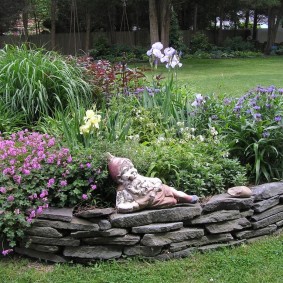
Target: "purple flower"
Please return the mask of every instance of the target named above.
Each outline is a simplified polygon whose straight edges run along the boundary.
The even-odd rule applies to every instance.
[[[11,195],[7,197],[7,201],[9,202],[13,202],[14,201],[14,197],[15,196]]]
[[[279,122],[283,119],[282,118],[280,115],[276,115],[278,116],[275,116],[274,121]]]
[[[253,109],[258,110],[260,109],[260,106],[256,105],[253,107]]]
[[[6,249],[8,250],[3,250],[2,253],[3,256],[5,256],[14,251],[11,249]]]
[[[5,194],[7,190],[6,189],[5,187],[0,187],[0,192],[3,194]]]
[[[94,185],[91,185],[91,190],[93,190],[97,189],[97,187],[94,183]]]
[[[86,163],[86,167],[89,168],[91,168],[91,164],[90,163]]]
[[[87,194],[83,194],[82,197],[83,200],[87,200],[88,198]]]
[[[266,138],[270,136],[270,133],[268,131],[264,131],[262,134],[263,137]]]
[[[36,211],[37,214],[41,214],[43,211],[43,207],[41,206],[39,206]]]
[[[52,178],[48,180],[47,186],[48,188],[52,187],[52,186],[55,182],[55,180],[56,179]]]
[[[261,120],[261,114],[260,113],[256,113],[254,114],[253,115],[254,119],[258,121]]]
[[[62,180],[61,182],[60,180],[60,186],[64,187],[67,186],[67,181],[66,180]]]

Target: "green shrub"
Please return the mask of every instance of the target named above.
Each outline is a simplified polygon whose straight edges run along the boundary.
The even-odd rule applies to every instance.
[[[48,52],[42,49],[30,49],[25,45],[18,47],[7,45],[0,52],[0,99],[11,111],[15,112],[22,111],[25,115],[27,122],[31,123],[38,120],[41,114],[52,115],[55,109],[63,109],[70,104],[75,108],[81,105],[88,105],[91,101],[91,87],[82,79],[82,72],[80,68],[64,60],[61,56],[54,52]]]
[[[230,51],[254,51],[254,47],[252,43],[247,41],[244,41],[242,37],[240,36],[236,36],[234,37],[225,39],[223,44],[226,49]]]
[[[192,37],[190,44],[190,51],[193,55],[196,51],[209,51],[212,49],[212,45],[209,42],[208,38],[204,33],[198,32],[197,31]]]

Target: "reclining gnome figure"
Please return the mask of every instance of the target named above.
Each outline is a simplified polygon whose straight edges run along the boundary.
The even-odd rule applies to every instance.
[[[119,213],[126,213],[141,210],[147,208],[158,208],[169,207],[179,203],[188,203],[195,204],[200,199],[195,195],[190,196],[183,192],[177,190],[162,183],[162,181],[158,178],[146,177],[138,174],[137,170],[129,159],[113,156],[109,153],[107,153],[108,165],[109,172],[113,180],[118,183],[116,198],[116,208]]]

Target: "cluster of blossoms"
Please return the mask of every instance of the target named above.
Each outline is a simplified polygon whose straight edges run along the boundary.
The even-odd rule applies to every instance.
[[[31,132],[25,130],[13,134],[9,137],[5,138],[0,135],[0,199],[0,205],[2,213],[0,215],[0,233],[6,233],[7,239],[13,247],[15,244],[15,230],[24,229],[24,227],[28,227],[34,218],[43,212],[54,199],[67,200],[66,193],[67,193],[68,179],[73,180],[69,176],[73,175],[74,162],[68,148],[58,148],[55,139],[47,134],[42,134],[35,132]],[[91,191],[96,190],[96,185],[93,180],[88,180],[86,187],[89,186]],[[80,165],[84,170],[90,170],[92,164],[88,163]],[[90,194],[84,194],[78,190],[82,200],[88,199],[84,195],[90,196]],[[2,252],[4,255],[12,251],[9,249]]]
[[[200,107],[204,105],[206,101],[205,98],[202,94],[196,94],[195,97],[195,99],[191,105],[195,107]]]
[[[166,68],[175,68],[176,66],[181,67],[183,63],[180,63],[180,58],[181,54],[178,54],[176,50],[172,47],[168,47],[163,50],[163,45],[161,42],[157,42],[152,45],[151,49],[147,51],[147,55],[150,56],[151,61],[150,59],[151,64],[157,67],[158,60],[163,63],[166,63]],[[162,53],[162,49],[163,51],[165,53]]]
[[[86,113],[86,117],[85,115],[84,120],[85,124],[80,127],[80,134],[93,134],[95,130],[95,129],[99,129],[99,124],[101,120],[101,115],[96,114],[93,110],[87,110]]]

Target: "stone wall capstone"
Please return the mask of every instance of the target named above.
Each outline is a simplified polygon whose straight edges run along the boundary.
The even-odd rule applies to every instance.
[[[115,208],[95,209],[80,211],[75,214],[71,208],[49,208],[40,215],[26,232],[26,237],[16,246],[15,251],[19,254],[56,263],[73,262],[85,263],[97,260],[103,260],[124,258],[136,256],[161,260],[191,256],[197,250],[203,252],[214,249],[238,245],[252,241],[266,235],[283,232],[283,182],[275,182],[252,187],[253,196],[246,198],[234,198],[227,194],[213,196],[206,204],[183,204],[168,208],[149,210],[125,214],[116,213]]]

